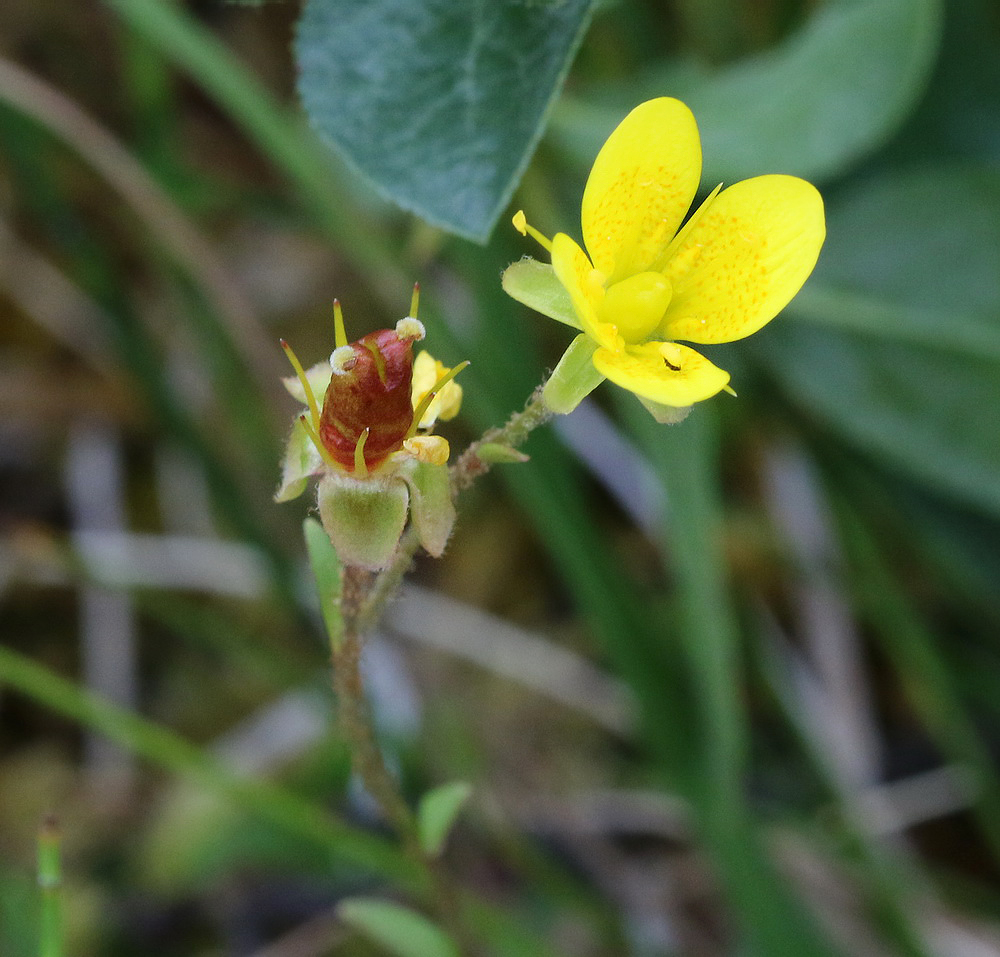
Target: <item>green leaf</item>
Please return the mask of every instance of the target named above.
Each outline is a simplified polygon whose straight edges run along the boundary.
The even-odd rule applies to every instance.
[[[318,596],[323,619],[333,648],[338,647],[343,634],[344,627],[340,609],[341,587],[341,564],[336,551],[324,528],[314,518],[308,518],[302,523],[310,564],[316,580]]]
[[[829,240],[814,278],[788,310],[798,321],[780,321],[747,347],[763,359],[796,402],[862,447],[937,488],[1000,515],[1000,448],[993,423],[1000,419],[1000,177],[995,172],[954,168],[919,171],[869,182],[829,210]],[[946,251],[949,266],[941,268],[941,257]]]
[[[941,17],[941,0],[837,0],[823,4],[803,26],[775,48],[712,72],[687,64],[681,69],[675,64],[642,81],[640,97],[632,84],[612,108],[576,105],[557,113],[554,124],[576,150],[593,159],[597,148],[621,117],[643,96],[674,95],[685,101],[693,110],[701,130],[704,159],[703,182],[709,186],[766,173],[788,173],[819,181],[841,172],[885,142],[910,114],[925,86],[938,47]]]
[[[436,788],[424,795],[420,802],[417,813],[417,822],[421,844],[426,852],[432,856],[438,856],[443,849],[448,835],[459,813],[472,793],[472,786],[466,782],[452,782]]]
[[[348,898],[338,906],[338,914],[343,921],[353,927],[397,957],[459,957],[459,950],[448,937],[425,917],[403,906],[380,900],[365,898]]]
[[[299,93],[314,128],[394,202],[446,230],[484,242],[508,200],[539,138],[549,106],[557,94],[588,21],[593,0],[476,0],[456,3],[449,0],[308,0],[299,24],[295,47],[300,68]]]

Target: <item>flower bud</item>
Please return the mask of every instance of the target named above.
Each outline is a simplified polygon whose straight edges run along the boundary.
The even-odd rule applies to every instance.
[[[355,471],[357,446],[363,442],[363,460],[367,471],[374,471],[395,451],[401,448],[413,421],[411,397],[413,337],[402,337],[394,330],[383,329],[369,334],[336,352],[332,375],[322,404],[319,437],[332,457],[347,473]],[[339,354],[353,349],[353,356]]]

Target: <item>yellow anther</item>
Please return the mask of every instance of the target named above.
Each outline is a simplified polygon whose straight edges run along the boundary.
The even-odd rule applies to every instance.
[[[551,241],[532,226],[528,224],[523,210],[519,210],[512,219],[513,226],[521,235],[530,235],[545,249],[551,253],[552,247]]]
[[[403,443],[404,450],[421,462],[434,465],[446,465],[450,454],[450,445],[442,436],[431,435],[429,436],[415,436],[405,439]]]

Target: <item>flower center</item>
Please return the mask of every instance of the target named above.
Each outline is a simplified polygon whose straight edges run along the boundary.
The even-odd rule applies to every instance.
[[[672,294],[671,284],[662,274],[654,272],[644,272],[629,277],[608,287],[599,310],[600,319],[617,327],[619,333],[627,344],[635,344],[645,341],[658,326],[670,302]]]

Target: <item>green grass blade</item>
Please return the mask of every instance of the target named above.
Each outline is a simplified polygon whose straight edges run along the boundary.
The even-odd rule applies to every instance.
[[[937,639],[923,621],[891,570],[874,537],[855,508],[844,497],[834,498],[844,545],[853,565],[855,589],[866,615],[875,626],[874,631],[885,653],[899,670],[911,704],[946,756],[965,767],[973,778],[975,794],[974,812],[995,861],[1000,862],[1000,779],[988,749],[970,716],[945,661],[936,648]]]
[[[61,888],[61,832],[55,817],[48,817],[41,826],[38,837],[38,858],[37,879],[41,897],[39,947],[39,957],[64,957]]]
[[[101,734],[139,756],[164,767],[226,797],[245,810],[327,848],[330,853],[367,870],[398,881],[405,888],[420,889],[421,874],[392,843],[349,826],[326,811],[269,782],[242,777],[225,768],[204,751],[163,726],[114,705],[13,650],[0,646],[0,681]]]
[[[630,406],[635,430],[661,476],[670,508],[662,546],[675,576],[681,615],[680,637],[690,668],[694,699],[698,704],[698,770],[693,791],[687,795],[698,827],[717,866],[729,900],[750,943],[750,951],[774,957],[798,957],[836,953],[802,905],[776,871],[761,840],[742,791],[746,768],[748,718],[740,704],[743,694],[737,627],[729,599],[722,548],[722,516],[716,424],[711,408],[700,406],[679,426],[659,426],[640,406]]]

